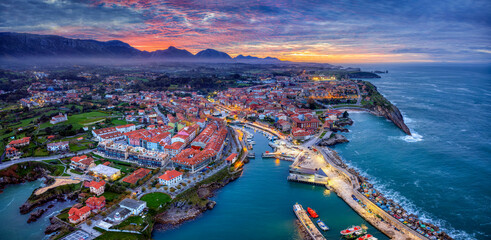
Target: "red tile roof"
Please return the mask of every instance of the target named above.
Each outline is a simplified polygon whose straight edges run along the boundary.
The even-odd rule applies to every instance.
[[[103,180],[99,182],[95,181],[91,181],[89,184],[91,188],[92,187],[96,189],[98,189],[105,185],[105,181]]]
[[[167,181],[175,178],[182,175],[182,173],[178,171],[174,170],[169,170],[171,171],[166,171],[164,174],[159,177],[159,178]]]
[[[143,178],[148,175],[151,171],[151,170],[143,168],[139,168],[139,169],[135,171],[130,175],[126,177],[121,181],[126,182],[130,184],[136,184],[137,181]]]

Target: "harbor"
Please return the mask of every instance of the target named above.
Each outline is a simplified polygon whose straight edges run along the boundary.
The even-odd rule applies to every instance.
[[[259,131],[245,129],[253,133],[255,144],[252,152],[256,152],[256,158],[244,165],[244,171],[241,177],[219,192],[214,199],[217,203],[215,208],[194,221],[182,224],[179,228],[161,232],[154,232],[152,238],[157,239],[184,239],[201,238],[205,236],[219,236],[225,239],[230,238],[242,240],[257,239],[256,231],[261,230],[260,239],[300,239],[300,230],[295,223],[297,220],[296,216],[292,211],[292,206],[298,202],[316,210],[330,230],[320,232],[327,239],[339,239],[341,231],[353,225],[366,226],[368,232],[380,240],[389,239],[361,217],[354,211],[340,198],[334,193],[323,185],[316,185],[287,181],[292,162],[284,161],[277,161],[262,158],[261,153],[274,150],[268,145],[269,139]]]

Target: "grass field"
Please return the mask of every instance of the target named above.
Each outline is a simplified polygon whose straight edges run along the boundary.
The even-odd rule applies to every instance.
[[[59,124],[65,124],[72,125],[74,129],[79,129],[86,125],[90,125],[92,123],[105,119],[105,117],[110,116],[106,113],[104,113],[96,111],[92,111],[92,112],[83,113],[70,116],[68,116],[68,120],[64,122],[58,123]],[[48,122],[44,122],[46,123],[41,124],[40,128],[44,128],[53,126],[54,125]]]
[[[156,192],[152,193],[151,193],[144,195],[141,199],[141,200],[147,202],[147,207],[157,210],[162,204],[162,206],[171,201],[171,197],[168,195],[164,193]]]

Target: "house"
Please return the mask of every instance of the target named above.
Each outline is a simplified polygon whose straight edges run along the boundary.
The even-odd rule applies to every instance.
[[[178,141],[164,147],[164,152],[170,155],[170,156],[174,156],[176,155],[184,149],[185,145],[183,142],[180,142]]]
[[[237,153],[232,153],[230,156],[225,159],[226,163],[231,164],[235,163],[235,160],[236,162],[238,156]]]
[[[11,158],[13,158],[18,157],[22,155],[22,152],[18,151],[19,150],[14,147],[9,147],[5,149],[5,153],[6,157]]]
[[[122,181],[133,185],[137,183],[138,181],[138,180],[142,179],[148,175],[151,171],[151,170],[143,168],[139,168],[139,169],[135,171],[130,175],[124,178]]]
[[[288,121],[280,119],[279,121],[278,119],[277,125],[280,130],[284,132],[285,132],[291,129],[291,125]]]
[[[96,197],[95,196],[88,198],[86,201],[86,206],[89,207],[91,211],[98,211],[102,210],[105,206],[106,202],[106,200],[104,196]]]
[[[91,168],[90,171],[92,171],[93,175],[97,177],[100,177],[107,180],[115,180],[121,175],[121,171],[118,169],[107,166],[100,164],[95,167]]]
[[[159,183],[163,184],[164,185],[170,186],[178,184],[182,179],[182,175],[184,175],[180,172],[175,170],[169,170],[171,171],[166,171],[164,174],[159,177]]]
[[[124,133],[136,130],[136,125],[134,124],[125,124],[127,125],[116,126],[116,131],[121,132],[119,133]]]
[[[146,207],[147,206],[145,201],[136,200],[127,198],[123,200],[119,203],[119,204],[121,208],[124,208],[128,210],[134,215],[139,215]]]
[[[69,142],[67,141],[61,141],[63,142],[59,142],[49,143],[47,145],[47,150],[51,152],[64,151],[65,151],[69,150]]]
[[[30,144],[30,137],[25,137],[21,139],[12,140],[7,146],[8,147],[19,147],[26,146]]]
[[[91,181],[89,184],[90,192],[96,194],[98,196],[104,193],[105,185],[105,181],[103,180],[101,181]]]
[[[58,115],[52,117],[50,121],[51,124],[56,124],[62,122],[67,121],[67,116],[68,115],[64,114],[59,113]]]
[[[79,169],[84,171],[89,169],[90,168],[95,167],[94,159],[85,155],[81,155],[83,156],[76,156],[71,158],[70,168],[75,169]]]
[[[78,209],[78,208],[73,207],[69,210],[68,214],[69,222],[75,224],[76,224],[85,220],[89,217],[91,210],[88,206],[84,206],[84,207]]]

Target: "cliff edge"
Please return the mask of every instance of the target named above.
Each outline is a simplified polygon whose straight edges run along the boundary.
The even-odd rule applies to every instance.
[[[398,108],[389,101],[382,95],[378,91],[374,85],[367,81],[362,81],[361,84],[364,85],[364,89],[368,92],[367,98],[362,101],[363,106],[371,111],[378,116],[382,116],[391,121],[398,127],[407,134],[411,135],[410,130],[405,123],[402,115]]]

